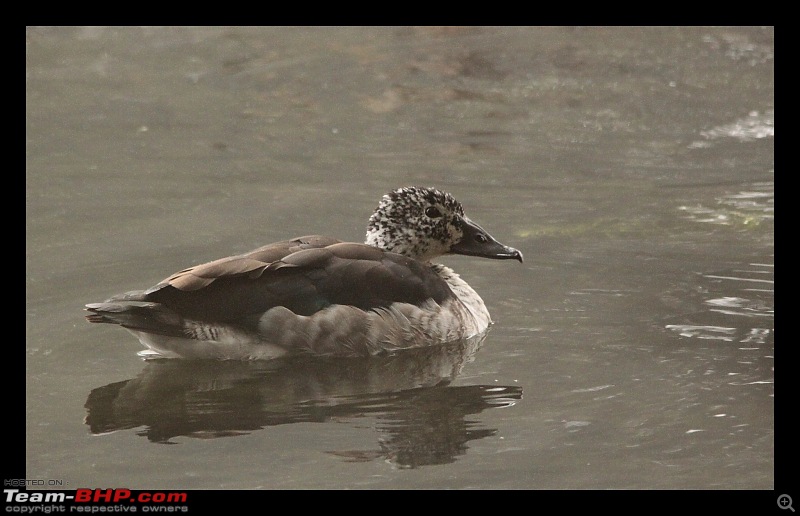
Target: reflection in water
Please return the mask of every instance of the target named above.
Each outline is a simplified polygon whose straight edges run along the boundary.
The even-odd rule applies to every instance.
[[[417,349],[391,356],[353,359],[295,358],[261,362],[175,361],[150,361],[136,378],[92,389],[85,404],[88,412],[85,421],[92,433],[98,434],[145,426],[138,434],[154,442],[169,443],[174,436],[212,438],[240,435],[269,426],[302,422],[324,422],[334,418],[373,416],[378,420],[376,428],[381,432],[378,449],[370,451],[333,451],[329,453],[358,461],[385,458],[403,467],[448,463],[466,451],[468,441],[493,435],[497,430],[481,428],[479,422],[466,420],[466,416],[479,413],[488,408],[513,405],[522,396],[520,387],[488,386],[448,386],[472,358],[483,342],[482,338],[426,349]]]

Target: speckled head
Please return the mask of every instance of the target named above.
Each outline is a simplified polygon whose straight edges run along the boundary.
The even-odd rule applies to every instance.
[[[451,195],[433,188],[417,187],[403,187],[385,195],[369,220],[365,243],[390,251],[425,261],[450,253],[497,258],[512,258],[522,261],[522,254],[515,249],[502,245],[465,215],[462,205]]]

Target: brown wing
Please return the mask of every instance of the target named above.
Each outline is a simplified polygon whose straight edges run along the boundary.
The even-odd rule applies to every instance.
[[[433,271],[429,264],[362,244],[341,242],[326,237],[312,236],[271,244],[243,255],[214,261],[178,272],[144,293],[138,300],[157,303],[184,318],[234,323],[246,326],[254,325],[260,316],[272,307],[283,306],[300,315],[310,315],[330,305],[343,304],[366,310],[388,306],[395,302],[418,304],[430,298],[440,303],[453,295],[446,283]]]
[[[340,242],[333,238],[316,235],[311,235],[269,244],[242,255],[223,258],[188,268],[173,274],[146,292],[148,293],[161,289],[168,285],[182,291],[194,291],[207,286],[219,278],[233,277],[245,274],[254,277],[258,277],[266,266],[300,250],[324,247]]]

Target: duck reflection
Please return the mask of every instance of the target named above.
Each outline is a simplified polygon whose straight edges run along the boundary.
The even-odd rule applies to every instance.
[[[483,427],[480,422],[466,418],[488,408],[510,406],[522,397],[522,388],[511,386],[454,386],[448,385],[473,358],[483,341],[482,337],[448,345],[412,350],[390,356],[350,359],[299,357],[261,362],[182,361],[172,360],[149,361],[136,378],[103,386],[91,391],[86,402],[86,423],[94,434],[144,427],[136,433],[154,442],[174,444],[173,437],[214,438],[246,434],[268,426],[305,422],[324,422],[345,418],[375,417],[379,434],[377,449],[364,451],[333,450],[329,452],[350,461],[389,460],[402,467],[449,463],[466,452],[469,441],[494,435],[497,430]]]

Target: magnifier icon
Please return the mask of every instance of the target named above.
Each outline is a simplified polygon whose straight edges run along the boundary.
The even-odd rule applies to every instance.
[[[795,510],[792,506],[792,498],[786,494],[782,494],[777,498],[777,502],[778,506],[782,509],[790,509],[794,514]]]

